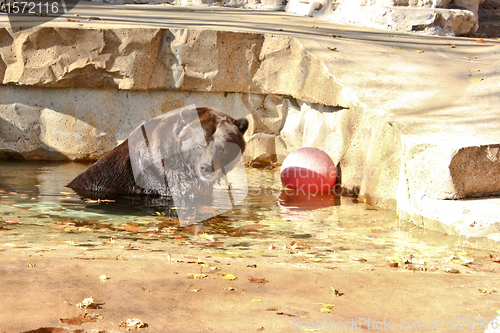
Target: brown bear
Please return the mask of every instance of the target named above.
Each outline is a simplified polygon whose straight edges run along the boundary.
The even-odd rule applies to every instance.
[[[66,185],[81,195],[111,194],[116,195],[150,195],[183,197],[210,194],[215,183],[220,181],[234,166],[240,159],[246,145],[243,136],[248,127],[248,121],[244,118],[236,120],[219,110],[204,107],[200,108],[187,107],[177,111],[173,111],[147,121],[136,128],[126,140]]]

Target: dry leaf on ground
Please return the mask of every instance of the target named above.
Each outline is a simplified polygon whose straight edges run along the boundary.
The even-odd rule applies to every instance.
[[[252,277],[248,279],[250,282],[251,283],[265,283],[270,282],[264,278],[256,278]]]

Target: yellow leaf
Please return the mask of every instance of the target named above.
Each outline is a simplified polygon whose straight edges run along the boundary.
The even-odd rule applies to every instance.
[[[229,280],[235,280],[238,278],[232,274],[226,273],[221,273],[221,275],[224,279]]]
[[[463,256],[469,254],[466,252],[459,252],[455,254],[458,256]]]
[[[319,330],[315,329],[304,328],[301,330],[308,332],[314,332]]]
[[[336,306],[334,304],[322,303],[322,304],[324,308],[328,308],[330,309]]]
[[[422,50],[416,50],[413,52],[420,53],[424,53],[424,51]]]
[[[401,258],[392,256],[391,257],[387,257],[387,259],[395,261],[398,261],[403,262],[403,260]]]
[[[403,47],[398,47],[396,46],[392,48],[401,50],[402,48]]]
[[[311,258],[311,261],[315,262],[319,262],[322,261],[322,258]]]
[[[261,302],[261,299],[253,299],[250,301],[255,302]]]
[[[214,235],[209,235],[204,233],[199,235],[200,237],[201,238],[209,240],[214,241],[214,237],[215,239]]]
[[[332,312],[331,309],[327,308],[322,308],[319,310],[323,313],[331,313]]]
[[[379,55],[383,55],[383,53],[376,52],[372,54]]]
[[[479,82],[485,80],[482,78],[476,78],[472,79],[472,82]]]

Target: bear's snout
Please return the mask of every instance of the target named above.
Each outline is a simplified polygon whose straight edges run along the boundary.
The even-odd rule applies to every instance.
[[[212,165],[211,165],[207,163],[203,163],[200,167],[200,171],[203,176],[207,176],[213,172],[213,170]]]

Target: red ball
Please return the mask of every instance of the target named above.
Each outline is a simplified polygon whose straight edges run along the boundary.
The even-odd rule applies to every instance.
[[[282,165],[280,174],[282,185],[287,188],[305,192],[325,192],[333,190],[336,182],[336,168],[332,159],[324,152],[316,148],[308,147],[304,147],[294,151],[286,157]]]

